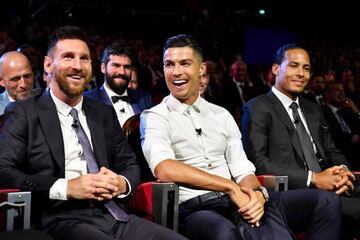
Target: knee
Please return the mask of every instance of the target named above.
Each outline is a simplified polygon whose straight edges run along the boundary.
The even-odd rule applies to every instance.
[[[317,208],[322,211],[329,214],[333,214],[338,217],[342,216],[341,215],[341,202],[340,197],[333,192],[332,192],[320,190],[318,192],[318,206]]]

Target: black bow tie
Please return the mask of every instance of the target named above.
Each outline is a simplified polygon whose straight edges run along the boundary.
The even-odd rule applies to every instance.
[[[129,97],[127,96],[112,96],[111,99],[113,103],[115,103],[120,100],[124,101],[128,103],[129,101]]]

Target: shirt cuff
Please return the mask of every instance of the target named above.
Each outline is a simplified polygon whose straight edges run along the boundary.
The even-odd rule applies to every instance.
[[[126,182],[128,187],[128,191],[124,193],[117,196],[117,198],[124,198],[128,196],[131,192],[131,187],[130,183],[127,178],[121,175],[118,175],[122,177],[123,177]]]
[[[64,178],[60,178],[54,183],[50,189],[49,193],[49,197],[50,199],[61,200],[67,200],[67,186],[68,180]]]
[[[310,187],[311,183],[312,176],[312,172],[310,171],[308,171],[308,176],[306,185],[308,186],[306,187]]]

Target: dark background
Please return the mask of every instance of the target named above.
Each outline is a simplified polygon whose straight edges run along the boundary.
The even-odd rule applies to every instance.
[[[27,41],[26,36],[27,27],[33,24],[36,32],[36,26],[48,28],[47,32],[51,32],[56,27],[62,25],[79,25],[85,28],[92,34],[99,34],[103,36],[115,35],[130,38],[139,38],[151,43],[162,43],[166,37],[173,34],[184,33],[194,34],[203,44],[209,54],[227,54],[227,52],[241,52],[248,63],[267,63],[271,53],[279,46],[285,42],[293,41],[304,42],[308,45],[316,45],[325,42],[344,47],[357,48],[360,41],[359,32],[360,15],[355,1],[284,1],[254,0],[250,1],[228,0],[209,1],[201,0],[152,0],[146,1],[132,0],[128,1],[118,0],[55,1],[51,0],[13,0],[1,2],[0,17],[0,30],[5,30],[19,43]],[[265,14],[261,16],[258,12],[260,8],[265,9]]]

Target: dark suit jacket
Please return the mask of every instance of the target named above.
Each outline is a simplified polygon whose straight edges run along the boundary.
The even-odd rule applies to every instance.
[[[61,209],[72,210],[78,209],[80,205],[84,208],[89,208],[88,201],[76,200],[61,201],[55,200],[49,200],[49,190],[56,180],[65,176],[65,169],[64,144],[60,124],[55,105],[48,92],[43,95],[31,97],[27,100],[19,102],[9,109],[8,115],[0,141],[0,187],[17,188],[26,191],[32,191],[33,200],[32,217],[40,217],[42,213]],[[127,178],[131,184],[132,191],[140,181],[139,167],[134,154],[128,144],[122,132],[113,109],[96,101],[84,97],[83,106],[90,131],[95,157],[100,167],[104,166]]]
[[[325,118],[329,127],[329,130],[334,140],[336,147],[339,148],[346,157],[348,161],[351,165],[354,170],[360,170],[359,156],[360,154],[360,144],[352,143],[352,138],[354,134],[360,134],[359,129],[360,124],[360,120],[357,115],[350,112],[345,111],[341,111],[340,113],[344,120],[348,125],[351,130],[351,134],[346,132],[343,132],[339,123],[335,115],[332,111],[328,105],[323,105],[321,108],[323,112]]]
[[[304,165],[304,159],[299,139],[297,136],[295,128],[288,114],[279,99],[271,91],[266,95],[262,95],[248,102],[244,107],[241,128],[243,144],[248,157],[255,165],[259,174],[266,174],[285,175],[289,176],[289,188],[306,188],[308,173]],[[334,165],[343,164],[349,165],[343,156],[335,146],[326,125],[319,106],[301,97],[299,101],[300,106],[303,111],[312,136],[323,161],[323,168],[327,168]]]
[[[235,113],[237,109],[241,110],[244,103],[241,98],[240,94],[236,85],[233,81],[232,78],[227,78],[223,83],[223,95],[224,99],[223,101],[223,105],[231,114],[235,115]],[[244,86],[242,90],[243,90],[243,94],[244,100],[245,102],[253,98],[258,95],[258,93],[254,86]]]
[[[128,94],[129,98],[129,102],[132,107],[134,114],[139,114],[144,110],[152,107],[152,100],[150,94],[141,90],[137,90],[127,89]],[[91,98],[106,104],[112,106],[112,105],[111,101],[104,88],[104,85],[99,88],[93,89],[84,93],[84,96]]]

